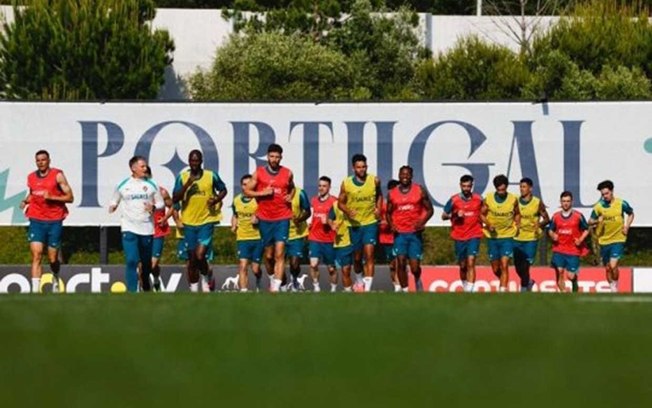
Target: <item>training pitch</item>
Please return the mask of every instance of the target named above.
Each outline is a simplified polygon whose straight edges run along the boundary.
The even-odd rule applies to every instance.
[[[529,294],[410,294],[376,293],[362,294],[217,294],[63,295],[0,295],[0,406],[125,407],[182,407],[199,405],[249,407],[435,406],[524,407],[643,407],[652,404],[652,296]]]

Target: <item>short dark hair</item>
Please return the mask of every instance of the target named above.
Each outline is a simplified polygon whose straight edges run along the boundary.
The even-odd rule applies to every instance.
[[[240,179],[240,183],[244,182],[247,178],[248,179],[252,178],[252,175],[250,174],[247,174],[243,175]]]
[[[354,154],[351,160],[352,165],[355,165],[355,163],[361,161],[365,163],[367,162],[367,159],[365,155],[358,153],[359,154]]]
[[[329,185],[332,183],[330,178],[327,176],[321,176],[319,179],[319,181],[324,181],[329,183]]]
[[[573,196],[572,192],[565,190],[567,191],[563,191],[560,196],[560,199],[566,197],[570,197],[572,201],[573,197]]]
[[[42,150],[38,150],[35,154],[35,157],[41,155],[45,154],[48,158],[50,157],[49,152],[46,150],[40,149]]]
[[[272,153],[272,152],[281,154],[283,153],[283,149],[279,144],[273,143],[268,146],[267,153]]]
[[[387,185],[387,189],[390,190],[391,190],[399,185],[400,183],[399,181],[395,179],[392,179],[388,181]]]
[[[520,180],[520,183],[524,183],[531,187],[533,186],[533,180],[531,178],[525,177]]]
[[[407,165],[400,166],[399,173],[405,169],[409,171],[411,176],[413,175],[413,168],[411,166]]]
[[[129,167],[131,168],[136,162],[141,161],[141,160],[146,162],[146,158],[144,156],[138,155],[134,155],[129,161]]]
[[[471,175],[467,174],[465,175],[463,175],[460,179],[460,183],[473,182],[474,180],[474,179]]]
[[[600,182],[597,187],[597,190],[608,189],[611,191],[613,191],[614,187],[614,185],[612,181],[610,180],[605,180],[601,182]]]
[[[200,161],[203,161],[203,155],[201,151],[197,149],[194,149],[190,151],[189,156],[188,154],[189,160],[193,155],[197,155]]]
[[[501,174],[494,177],[493,182],[494,187],[497,188],[502,185],[507,185],[509,184],[509,180],[508,179],[505,175]]]

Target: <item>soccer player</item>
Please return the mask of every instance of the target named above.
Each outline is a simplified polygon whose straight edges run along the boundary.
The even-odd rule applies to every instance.
[[[618,290],[619,271],[618,268],[620,259],[624,252],[624,245],[626,241],[629,230],[634,220],[634,211],[627,201],[615,197],[613,193],[614,185],[611,180],[606,180],[599,183],[597,187],[601,194],[601,198],[594,206],[590,217],[589,224],[595,228],[600,248],[600,254],[604,267],[605,265],[606,278],[609,283],[612,292],[617,294]]]
[[[539,198],[533,196],[532,191],[533,181],[529,178],[524,178],[520,180],[520,197],[518,201],[519,205],[520,225],[514,240],[514,265],[517,273],[521,281],[521,292],[531,291],[535,282],[530,277],[530,268],[533,263],[536,256],[538,244],[542,230],[549,222],[549,216],[543,201]]]
[[[248,289],[248,267],[251,263],[251,268],[256,280],[256,290],[260,292],[262,273],[260,265],[262,256],[263,248],[256,215],[257,203],[254,199],[247,197],[242,194],[238,194],[233,200],[232,209],[233,215],[231,221],[231,230],[236,233],[236,241],[239,263],[239,287],[241,292],[246,292]],[[240,183],[243,190],[251,179],[252,175],[248,174],[241,177]]]
[[[184,232],[185,239],[188,245],[190,263],[191,289],[198,284],[201,276],[202,292],[210,292],[213,281],[206,255],[208,249],[212,247],[214,226],[220,222],[222,218],[221,208],[223,200],[227,193],[227,189],[217,172],[202,168],[203,156],[200,150],[192,150],[188,155],[189,168],[183,171],[177,176],[173,192],[173,203],[181,203],[181,211],[183,216]]]
[[[115,212],[118,206],[122,203],[121,229],[122,235],[122,242],[126,263],[125,278],[128,292],[137,292],[139,280],[137,272],[139,261],[141,265],[142,290],[150,291],[150,276],[152,269],[152,246],[154,230],[153,212],[157,210],[163,209],[165,205],[157,184],[151,179],[147,178],[147,163],[145,158],[141,156],[133,156],[128,163],[133,174],[119,183],[114,192],[109,205],[109,213]]]
[[[387,219],[387,201],[384,199],[381,207],[381,214],[379,224],[379,235],[378,240],[382,254],[382,258],[388,263],[390,274],[390,278],[394,286],[394,292],[401,292],[401,286],[398,279],[396,267],[397,261],[393,251],[394,239],[394,233],[389,226]],[[388,192],[395,188],[399,183],[399,181],[393,179],[388,182],[387,187]]]
[[[295,186],[295,191],[291,203],[293,216],[289,226],[289,232],[286,250],[287,255],[289,258],[289,267],[291,278],[289,285],[292,291],[298,291],[299,287],[299,283],[297,279],[301,273],[301,269],[300,262],[303,256],[306,240],[309,234],[307,220],[311,214],[310,200],[303,189]]]
[[[473,184],[474,180],[471,175],[463,175],[460,179],[460,186],[461,192],[452,196],[443,208],[442,220],[451,220],[451,237],[454,241],[455,254],[460,268],[460,278],[462,282],[464,292],[473,292],[476,278],[476,270],[475,265],[476,257],[479,251],[480,242],[483,235],[482,216],[483,198],[478,194],[473,192]]]
[[[410,270],[414,276],[417,291],[423,291],[423,285],[421,281],[421,271],[420,264],[423,253],[423,231],[427,222],[432,216],[434,211],[426,191],[418,184],[412,182],[413,170],[410,166],[404,165],[399,170],[399,185],[388,192],[387,221],[391,230],[396,233],[393,250],[394,254],[397,258],[397,273],[403,293],[408,291],[408,282],[407,265],[409,261]]]
[[[354,260],[357,284],[363,281],[365,293],[371,290],[375,268],[374,252],[378,234],[378,222],[383,199],[379,177],[367,173],[367,158],[361,154],[355,154],[352,158],[353,175],[346,178],[342,183],[338,200],[339,209],[345,214],[350,225],[350,237],[354,251]],[[364,267],[364,278],[360,275]]]
[[[335,233],[335,237],[333,245],[335,251],[336,265],[340,267],[342,272],[342,280],[344,292],[353,292],[352,286],[351,271],[353,260],[353,248],[351,240],[350,231],[349,220],[339,207],[339,202],[333,204],[329,214],[328,221]]]
[[[74,199],[72,190],[62,170],[50,166],[50,156],[46,150],[38,150],[35,155],[35,159],[37,170],[27,176],[28,195],[20,204],[21,209],[26,209],[26,216],[29,220],[28,239],[30,243],[30,251],[32,256],[31,269],[32,293],[40,293],[40,281],[42,273],[42,260],[43,252],[46,245],[50,269],[53,275],[52,286],[52,292],[57,293],[59,289],[59,274],[60,268],[59,251],[64,220],[69,212],[65,203],[72,203]]]
[[[565,281],[567,275],[572,284],[572,292],[578,292],[577,274],[579,270],[580,260],[580,256],[584,255],[589,252],[584,242],[589,233],[587,221],[582,214],[572,208],[573,198],[572,193],[568,191],[564,191],[560,196],[561,210],[553,214],[548,233],[552,241],[552,256],[551,265],[555,270],[558,288],[560,292],[566,292]]]
[[[165,238],[170,232],[170,227],[168,222],[169,218],[173,216],[174,212],[172,208],[173,204],[172,199],[168,191],[163,187],[159,185],[159,190],[165,204],[165,208],[154,211],[154,235],[152,249],[152,265],[153,287],[154,291],[160,292],[161,288],[160,277],[160,267],[159,263],[164,245]],[[152,178],[151,168],[147,166],[146,178]]]
[[[482,211],[483,221],[485,225],[484,234],[488,239],[488,249],[492,270],[500,281],[499,292],[506,292],[509,278],[508,272],[509,262],[513,255],[513,240],[520,223],[518,197],[506,191],[509,183],[507,176],[501,174],[492,179],[496,191],[492,194],[487,195],[484,199]]]
[[[330,194],[331,180],[328,176],[321,176],[318,182],[318,194],[311,199],[312,217],[309,229],[309,253],[311,276],[313,283],[313,288],[314,292],[320,292],[319,273],[320,262],[326,265],[329,274],[330,286],[330,291],[334,293],[337,289],[337,271],[335,265],[335,252],[333,245],[335,238],[335,232],[328,222],[329,213],[338,199]]]
[[[258,205],[257,214],[264,250],[264,260],[268,274],[274,276],[270,281],[270,291],[275,292],[279,291],[283,280],[285,265],[286,243],[288,239],[290,221],[293,217],[292,208],[292,200],[295,192],[293,174],[290,169],[281,165],[283,149],[279,144],[269,144],[267,152],[267,165],[258,167],[243,192],[245,196],[255,198]]]

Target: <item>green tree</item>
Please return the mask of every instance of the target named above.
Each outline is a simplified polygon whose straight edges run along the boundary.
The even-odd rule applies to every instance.
[[[144,99],[155,98],[164,80],[164,68],[172,61],[171,54],[175,47],[166,30],[152,30],[150,23],[155,14],[154,2],[150,0],[32,0],[26,8],[14,8],[15,20],[12,24],[5,23],[0,38],[0,96],[9,99]]]
[[[474,36],[458,41],[455,47],[435,60],[422,62],[417,69],[413,85],[414,89],[420,90],[422,97],[429,99],[468,100],[496,100],[519,99],[522,93],[522,88],[529,79],[529,72],[526,66],[516,54],[505,47],[486,43]]]
[[[329,100],[348,99],[355,90],[353,85],[351,64],[343,54],[300,35],[286,35],[278,33],[252,33],[245,36],[234,34],[225,45],[219,48],[211,70],[206,72],[199,71],[189,78],[189,86],[191,97],[196,100],[217,100],[240,101]]]

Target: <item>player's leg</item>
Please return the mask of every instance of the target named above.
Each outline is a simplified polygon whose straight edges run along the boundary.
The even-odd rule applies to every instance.
[[[565,284],[565,270],[566,262],[563,254],[553,252],[551,260],[551,265],[555,272],[555,280],[557,284],[558,291],[563,293],[566,289]]]
[[[501,278],[501,261],[500,246],[497,238],[490,238],[487,240],[488,248],[488,254],[492,271],[496,277]]]
[[[275,292],[280,289],[285,273],[285,266],[286,244],[289,233],[289,220],[282,221],[273,222],[272,229],[273,250],[274,266],[274,277],[272,281],[271,289]]]
[[[47,245],[47,252],[50,269],[52,273],[52,293],[59,293],[59,276],[60,268],[59,253],[61,246],[61,240],[63,229],[63,224],[61,220],[57,222],[47,223],[45,230],[46,241],[43,245]]]
[[[164,246],[164,237],[154,237],[152,243],[152,256],[151,260],[153,281],[153,290],[159,293],[161,289],[160,274],[160,259],[162,255],[162,251]]]
[[[368,226],[361,227],[365,265],[364,266],[364,277],[363,279],[365,292],[369,292],[371,289],[375,272],[375,247],[377,243],[378,229],[377,224],[367,225]]]
[[[415,280],[416,291],[421,292],[424,290],[421,278],[421,260],[423,256],[423,238],[421,233],[417,232],[409,235],[409,239],[407,253],[410,270]]]
[[[509,266],[510,260],[513,256],[513,240],[510,238],[500,239],[500,285],[499,292],[507,292],[508,288],[509,276]]]
[[[521,292],[527,291],[527,286],[529,282],[529,276],[527,256],[525,252],[525,242],[519,241],[514,243],[514,266],[521,283]]]
[[[151,290],[151,282],[150,278],[152,271],[152,265],[151,261],[152,257],[152,251],[153,237],[150,235],[145,236],[137,235],[139,259],[141,266],[142,287],[143,291],[147,292]]]
[[[349,227],[349,233],[351,244],[353,260],[353,269],[355,280],[354,285],[357,287],[363,288],[364,284],[363,280],[364,274],[364,254],[362,240],[362,234],[361,227]]]
[[[258,240],[257,239],[253,245],[253,253],[250,259],[251,261],[251,269],[253,274],[255,278],[255,287],[257,292],[262,289],[262,273],[261,262],[263,255],[264,248],[263,248],[262,241]]]
[[[291,288],[294,292],[299,290],[299,283],[297,279],[301,273],[301,268],[300,261],[303,256],[304,244],[305,242],[303,238],[293,240],[289,241],[286,247],[286,251],[289,257],[289,269],[292,280],[291,281]]]
[[[336,248],[336,263],[339,264],[342,270],[342,281],[344,289],[344,292],[352,292],[353,288],[353,282],[351,276],[351,271],[353,262],[352,249],[350,246],[345,248]]]
[[[140,259],[138,244],[138,237],[134,233],[126,231],[127,232],[122,232],[122,242],[126,265],[125,274],[125,280],[128,291],[134,293],[138,291],[138,274],[137,270]]]
[[[619,265],[620,259],[624,253],[624,243],[615,243],[609,245],[609,258],[608,263],[611,273],[611,279],[610,288],[612,293],[618,293],[619,269]]]
[[[28,230],[28,238],[31,256],[31,271],[32,293],[40,293],[40,283],[42,272],[42,267],[41,265],[44,248],[47,243],[47,238],[45,228],[45,223],[33,220],[31,219]]]
[[[408,288],[407,260],[408,250],[408,234],[400,234],[400,233],[395,236],[393,251],[397,261],[397,275],[402,292],[407,292]]]
[[[320,288],[319,279],[320,275],[319,270],[320,258],[323,257],[321,253],[321,247],[320,243],[313,241],[309,241],[309,255],[310,275],[312,280],[314,292],[320,292]]]
[[[248,289],[248,271],[249,259],[240,257],[238,264],[238,285],[241,292],[246,292]]]

